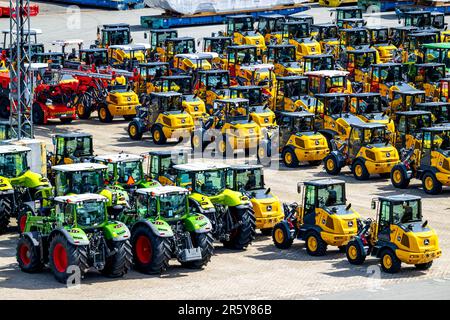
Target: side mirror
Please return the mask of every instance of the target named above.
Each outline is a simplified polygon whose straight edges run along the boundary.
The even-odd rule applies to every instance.
[[[302,193],[302,183],[298,183],[297,186],[297,193],[300,194]]]
[[[270,194],[271,190],[272,189],[268,188],[265,193],[266,195]]]
[[[371,209],[374,210],[376,209],[376,201],[374,200],[372,200],[371,205]]]

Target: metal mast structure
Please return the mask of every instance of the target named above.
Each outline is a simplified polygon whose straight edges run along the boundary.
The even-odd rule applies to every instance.
[[[12,130],[12,136],[19,140],[25,138],[34,138],[34,132],[31,109],[32,101],[32,75],[30,65],[30,42],[31,36],[29,11],[30,7],[29,0],[10,0],[10,90],[10,123]]]

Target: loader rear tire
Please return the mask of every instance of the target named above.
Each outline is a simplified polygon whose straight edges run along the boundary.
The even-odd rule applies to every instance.
[[[231,235],[229,241],[223,241],[224,246],[230,249],[243,250],[247,248],[255,237],[256,231],[256,220],[252,209],[246,209],[242,216],[241,221],[241,225],[234,230]],[[232,211],[233,222],[236,223],[237,221],[237,216]]]
[[[20,237],[17,245],[16,256],[17,261],[21,270],[28,273],[34,273],[38,272],[42,270],[44,266],[41,260],[40,254],[39,247],[34,246],[34,245],[30,239],[25,237]]]
[[[401,262],[395,254],[391,249],[385,249],[381,252],[380,256],[381,262],[381,266],[384,272],[393,274],[399,272],[401,267]]]
[[[365,251],[364,249],[358,241],[354,240],[352,240],[347,244],[346,249],[346,256],[349,263],[355,265],[359,265],[363,264],[366,258]]]
[[[122,241],[112,242],[108,243],[109,249],[116,252],[111,256],[106,258],[105,268],[100,272],[105,275],[112,278],[116,278],[124,276],[128,271],[131,267],[132,261],[132,250],[130,242],[128,240]]]
[[[100,121],[104,123],[111,123],[113,119],[113,117],[109,110],[107,105],[103,104],[100,104],[98,108],[98,116]]]
[[[427,194],[436,195],[441,193],[442,191],[442,184],[436,177],[434,173],[430,172],[425,172],[422,178],[422,186],[424,190]]]
[[[410,182],[410,179],[408,179],[406,169],[401,165],[395,165],[392,169],[390,175],[391,182],[394,187],[397,188],[404,189],[408,187]]]
[[[306,245],[307,253],[312,256],[323,256],[326,254],[327,248],[327,244],[320,236],[317,232],[312,231],[308,232],[305,238],[306,242]]]
[[[207,265],[211,258],[213,254],[214,250],[214,239],[211,233],[207,232],[208,233],[191,234],[193,242],[194,247],[199,247],[202,255],[202,259],[200,260],[185,262],[181,263],[184,267],[192,269],[200,269]]]
[[[287,229],[284,224],[280,223],[277,223],[273,229],[272,235],[272,239],[274,243],[275,246],[280,249],[287,249],[291,247],[293,243],[293,239],[290,235],[290,230]]]
[[[298,167],[299,163],[299,162],[296,155],[295,154],[294,150],[292,148],[288,147],[289,148],[283,148],[282,154],[282,158],[283,162],[287,167],[292,168]]]
[[[136,121],[131,121],[128,126],[127,131],[131,139],[136,140],[141,140],[143,135],[143,133],[140,127]]]

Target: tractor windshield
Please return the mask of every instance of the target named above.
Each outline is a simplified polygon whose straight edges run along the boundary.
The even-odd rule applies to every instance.
[[[104,178],[103,171],[78,171],[76,172],[58,172],[56,176],[56,187],[58,195],[64,195],[72,193],[76,194],[91,193],[96,193],[104,187]]]
[[[27,152],[23,152],[19,153],[8,153],[0,154],[0,176],[7,178],[15,178],[20,176],[24,174],[28,169]]]
[[[369,68],[372,64],[376,63],[376,53],[374,52],[366,52],[364,53],[355,55],[354,58],[354,62],[356,66],[360,69],[365,69]],[[352,62],[351,59],[350,62]]]
[[[445,77],[445,70],[444,66],[434,66],[432,67],[418,67],[417,72],[417,76],[415,80],[418,81],[425,83],[431,83],[429,82],[435,83],[439,81],[440,79]]]
[[[296,54],[295,47],[291,47],[285,46],[287,47],[275,48],[270,48],[268,54],[268,61],[274,61],[282,63],[293,62],[297,61],[296,60],[295,58]]]
[[[184,94],[191,94],[192,92],[192,85],[190,76],[185,78],[183,76],[182,78],[166,79],[164,81],[162,85],[164,89],[164,90],[171,91],[175,91]]]
[[[394,82],[403,80],[402,74],[402,70],[401,66],[389,66],[391,67],[387,67],[378,69],[378,68],[374,70],[374,75],[379,78],[379,82],[382,83]]]
[[[261,105],[262,103],[262,90],[259,88],[251,88],[253,89],[243,90],[232,90],[231,93],[231,98],[240,98],[247,99],[249,100],[249,104],[250,106],[254,106]]]
[[[305,132],[314,131],[314,117],[312,116],[310,117],[295,117],[293,120],[293,125],[295,129],[298,132]]]
[[[195,190],[200,193],[208,196],[212,196],[217,194],[221,192],[225,189],[226,185],[225,176],[225,170],[218,170],[216,171],[207,171],[199,172],[195,173]]]
[[[299,24],[287,25],[288,27],[287,31],[288,35],[289,38],[298,39],[304,38],[310,36],[310,28],[308,24],[306,23],[303,23]]]
[[[206,84],[207,88],[221,89],[228,88],[229,86],[229,77],[228,73],[219,73],[217,74],[213,74],[207,75],[207,82]]]
[[[186,213],[187,203],[187,195],[183,193],[167,193],[169,194],[164,194],[160,196],[159,201],[160,206],[159,211],[160,209],[160,215],[164,217],[169,219],[174,218],[179,218]]]
[[[345,193],[344,185],[340,184],[331,184],[333,185],[322,186],[318,187],[317,193],[318,201],[318,205],[323,208],[337,206],[346,204]]]
[[[333,59],[330,55],[330,57],[315,57],[307,58],[309,59],[304,58],[304,65],[305,63],[304,71],[315,71],[326,70],[330,70],[334,69],[334,64]]]
[[[350,46],[356,46],[367,45],[368,43],[368,39],[367,32],[364,30],[360,30],[362,31],[352,32],[348,32],[347,41],[348,41],[347,45]]]
[[[297,99],[293,99],[307,94],[307,81],[303,79],[297,79],[299,80],[291,81],[286,81],[284,87],[284,95],[287,97],[292,98],[290,99],[295,100]]]
[[[343,97],[334,97],[328,100],[326,104],[327,111],[329,115],[339,115],[347,110],[347,101],[346,97],[342,96]]]
[[[254,31],[253,20],[253,18],[250,17],[246,18],[238,19],[234,20],[234,32],[249,32]]]
[[[182,96],[173,96],[167,97],[163,99],[160,99],[160,110],[163,111],[181,112],[182,108],[181,109],[182,103]]]
[[[332,77],[327,77],[325,81],[326,89],[325,87],[326,92],[331,92],[329,91],[333,88],[343,88],[344,86],[346,77],[344,76],[334,76]]]
[[[130,44],[130,31],[127,29],[118,29],[116,30],[103,30],[104,42],[105,44],[112,45],[125,45]]]
[[[393,220],[393,224],[405,224],[413,222],[418,222],[422,221],[421,205],[419,200],[410,200],[408,201],[404,201],[403,203],[393,204],[392,208]]]
[[[433,137],[433,141],[434,149],[438,151],[444,155],[446,157],[450,157],[450,130],[446,130],[448,131],[444,131],[436,133],[435,133]]]
[[[221,55],[225,54],[228,46],[231,45],[231,39],[227,38],[223,38],[219,39],[205,39],[204,46],[204,51],[207,52],[215,52]]]
[[[249,110],[249,106],[248,102],[242,102],[236,103],[230,102],[221,107],[218,109],[222,108],[224,110],[226,118],[227,118],[227,122],[231,122],[246,121],[248,120]]]
[[[85,227],[94,227],[106,221],[106,215],[105,206],[104,202],[100,201],[84,201],[84,202],[76,204],[76,221],[78,226]]]
[[[373,40],[374,43],[388,43],[389,41],[389,32],[387,28],[386,29],[382,29],[374,31],[372,40]]]
[[[173,54],[179,54],[181,53],[186,54],[190,54],[195,52],[195,42],[192,40],[184,40],[182,41],[176,41],[174,44]]]
[[[139,160],[135,161],[119,162],[117,165],[117,170],[118,182],[121,183],[129,185],[133,185],[140,180],[143,179],[142,164],[143,163]]]
[[[369,96],[358,98],[357,99],[357,103],[358,109],[356,110],[357,114],[362,114],[362,115],[366,114],[379,113],[383,112],[382,107],[382,103],[381,96],[375,96],[377,95],[373,96]]]
[[[387,139],[386,130],[384,127],[377,127],[379,128],[375,128],[368,130],[364,130],[364,139],[363,143],[364,145],[373,144],[377,144],[386,143]]]
[[[61,138],[61,142],[62,146],[61,150],[57,150],[57,154],[66,157],[72,158],[73,157],[77,158],[84,157],[92,155],[92,141],[91,137],[87,136],[88,137],[83,137]]]
[[[238,191],[242,189],[249,191],[253,190],[264,189],[264,185],[263,176],[262,170],[258,168],[259,169],[250,169],[243,171],[237,171],[236,174],[236,185],[238,189]]]
[[[257,62],[256,48],[249,48],[249,49],[233,51],[229,53],[228,58],[229,61],[235,64],[240,65],[245,65],[258,63]]]

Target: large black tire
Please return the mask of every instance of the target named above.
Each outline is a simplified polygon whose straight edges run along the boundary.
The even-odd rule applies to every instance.
[[[290,231],[286,226],[284,223],[277,223],[273,229],[272,235],[272,239],[274,243],[275,246],[280,249],[287,249],[291,247],[293,243],[293,239],[290,235]]]
[[[408,187],[410,183],[410,179],[408,179],[407,174],[406,168],[402,165],[398,164],[392,168],[390,175],[391,182],[394,187],[397,188],[404,189]]]
[[[86,120],[88,120],[91,116],[92,111],[90,107],[84,106],[86,105],[79,103],[76,108],[78,117],[81,119]]]
[[[256,231],[256,220],[252,209],[248,208],[242,215],[241,221],[241,225],[233,232],[229,240],[230,241],[223,241],[224,246],[227,248],[239,250],[243,250],[247,248],[255,237]],[[232,211],[233,218],[237,221],[236,215]]]
[[[6,97],[1,97],[0,100],[0,117],[3,118],[8,119],[10,115],[9,106],[10,108],[10,100]]]
[[[294,168],[299,166],[299,162],[295,154],[295,152],[292,147],[287,147],[282,149],[282,160],[285,165],[290,168]]]
[[[169,264],[169,261],[171,257],[171,253],[170,244],[167,239],[155,235],[149,227],[143,226],[138,226],[133,232],[131,240],[135,268],[141,272],[149,274],[160,274],[166,270]]]
[[[132,250],[130,242],[128,240],[124,241],[120,241],[107,243],[110,250],[116,252],[111,256],[106,258],[105,268],[101,270],[102,274],[112,278],[116,278],[124,276],[128,271],[131,267],[132,261]]]
[[[337,175],[341,172],[341,168],[338,163],[336,156],[332,155],[334,154],[330,154],[324,158],[324,166],[327,173],[331,175]]]
[[[385,249],[381,252],[380,256],[381,266],[384,272],[393,274],[399,272],[401,268],[401,262],[395,254],[391,249]],[[388,265],[387,261],[391,261],[390,265],[389,263]]]
[[[354,240],[352,240],[347,244],[345,252],[346,252],[346,255],[348,262],[354,265],[359,265],[363,264],[366,258],[365,250],[364,249],[358,241]]]
[[[68,240],[63,235],[59,234],[52,238],[49,249],[49,266],[53,273],[57,281],[58,281],[66,285],[68,278],[71,274],[66,272],[69,266],[78,266],[80,271],[81,277],[89,268],[87,256],[87,251],[85,246],[76,246],[68,242]]]
[[[352,165],[352,172],[355,178],[362,181],[364,180],[368,180],[370,177],[370,175],[365,165],[362,161],[358,160],[356,160]]]
[[[40,125],[44,124],[44,113],[41,107],[38,103],[34,103],[32,106],[33,123],[36,125]]]
[[[214,250],[214,239],[211,233],[204,233],[194,234],[192,238],[194,247],[199,247],[202,255],[202,259],[200,260],[185,262],[181,263],[184,267],[192,269],[200,269],[207,265],[211,258],[213,254]]]
[[[305,236],[307,253],[312,256],[323,256],[326,254],[327,248],[327,244],[320,236],[317,232],[313,231],[309,231]],[[313,245],[314,242],[317,245]]]
[[[8,196],[4,196],[0,201],[0,234],[6,232],[9,224],[12,213],[13,208],[12,197]]]
[[[21,270],[28,273],[33,273],[38,272],[42,270],[44,266],[41,260],[39,247],[34,246],[34,245],[30,239],[25,237],[20,237],[18,241],[16,252],[16,258],[18,263]]]
[[[128,126],[127,131],[131,139],[136,140],[141,140],[143,135],[143,132],[140,127],[136,121],[131,121]]]
[[[98,116],[100,121],[104,123],[111,123],[113,120],[113,116],[110,112],[107,105],[105,104],[100,104],[98,107]]]
[[[424,190],[427,194],[436,195],[441,193],[442,191],[442,184],[436,177],[434,173],[430,172],[425,172],[422,177],[422,186]]]
[[[433,261],[431,261],[427,263],[417,264],[415,265],[416,269],[423,271],[427,270],[432,267]]]
[[[165,135],[161,126],[157,125],[158,126],[154,126],[151,131],[152,135],[153,141],[156,145],[162,145],[166,143],[167,141],[167,139]]]

